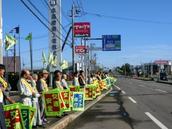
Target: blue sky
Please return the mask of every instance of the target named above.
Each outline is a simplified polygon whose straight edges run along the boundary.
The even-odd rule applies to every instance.
[[[120,65],[127,62],[135,65],[146,62],[150,62],[157,59],[172,59],[172,46],[171,48],[172,40],[172,16],[171,18],[172,7],[171,9],[172,1],[170,0],[80,0],[83,5],[84,11],[94,13],[110,16],[145,20],[150,21],[159,21],[163,24],[159,24],[148,22],[139,22],[132,20],[123,20],[97,16],[88,14],[81,17],[74,19],[77,21],[87,21],[91,23],[91,36],[95,38],[100,37],[107,34],[120,34],[121,36],[122,50],[118,52],[96,52],[98,59],[98,63],[102,64],[107,67],[111,67],[115,66]],[[25,37],[29,32],[33,32],[33,39],[34,59],[34,67],[42,66],[41,60],[41,56],[42,50],[48,53],[48,30],[21,4],[20,0],[3,0],[3,32],[4,34],[11,30],[14,26],[20,25],[21,29],[21,37]],[[69,26],[68,25],[71,17],[67,18],[71,8],[72,0],[62,0],[62,22],[63,26],[66,26],[67,31]],[[22,57],[24,63],[29,66],[29,45],[26,40],[21,39]],[[43,1],[45,0],[31,0],[40,10],[48,18],[48,9]],[[71,51],[70,47],[66,46],[63,54],[63,58],[71,62]],[[95,43],[97,47],[101,45],[101,41],[92,41],[88,43]],[[74,0],[75,2],[78,0]]]

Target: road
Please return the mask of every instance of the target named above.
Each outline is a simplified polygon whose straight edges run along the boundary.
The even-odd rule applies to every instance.
[[[118,78],[117,89],[122,91],[122,95],[120,99],[122,103],[119,103],[119,98],[107,96],[85,113],[78,119],[67,128],[68,129],[124,129],[172,129],[172,85],[158,83],[151,81],[145,81],[132,79],[122,78]]]

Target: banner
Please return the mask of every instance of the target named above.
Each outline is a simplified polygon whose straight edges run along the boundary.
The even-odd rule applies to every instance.
[[[62,90],[60,93],[65,104],[65,108],[64,111],[71,111],[71,102],[70,104],[71,99],[70,92],[69,90]]]
[[[5,120],[7,129],[24,129],[24,125],[23,122],[20,108],[20,104],[18,103],[15,104],[5,105],[4,104],[4,108]]]
[[[57,90],[52,90],[54,91],[49,91],[43,94],[45,105],[45,110],[46,116],[61,116],[62,112],[61,114],[61,109],[59,95],[59,91]]]
[[[88,86],[89,87],[85,87],[85,100],[93,100],[93,96],[92,87]]]
[[[84,102],[85,98],[84,97],[84,92],[73,92],[73,96],[72,107],[74,111],[84,111],[84,104],[85,106]]]

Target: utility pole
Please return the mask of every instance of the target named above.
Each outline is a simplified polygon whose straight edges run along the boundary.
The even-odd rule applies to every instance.
[[[30,49],[30,57],[31,69],[31,73],[33,73],[33,59],[32,46],[32,37],[29,41]],[[28,35],[32,35],[32,33],[31,33]]]
[[[75,11],[75,7],[73,3],[72,5],[72,60],[73,72],[75,72],[75,52],[74,39],[74,23]]]
[[[2,0],[0,0],[0,64],[4,63],[3,62],[3,53],[2,40],[3,42],[2,37]]]

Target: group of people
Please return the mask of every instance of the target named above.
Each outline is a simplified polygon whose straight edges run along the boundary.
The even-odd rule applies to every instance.
[[[45,115],[45,106],[43,96],[42,97],[43,92],[47,92],[49,91],[49,87],[48,86],[47,81],[49,74],[50,73],[46,70],[42,70],[38,75],[33,73],[32,75],[27,69],[21,71],[20,78],[18,82],[17,86],[20,96],[20,102],[24,104],[25,105],[34,107],[36,110],[34,118],[33,127],[42,126],[43,126],[48,122]],[[69,87],[69,82],[71,83],[70,84],[75,86],[79,86],[82,88],[84,88],[88,82],[92,83],[95,79],[100,80],[102,77],[101,73],[91,74],[89,81],[84,75],[84,71],[81,70],[81,71],[73,73],[73,77],[72,81],[67,81],[68,76],[57,69],[54,73],[53,80],[53,88],[57,88],[61,90],[70,88]],[[4,77],[5,67],[3,64],[0,64],[0,129],[6,129],[5,122],[3,107],[4,104],[7,104],[7,101],[11,103],[15,103],[15,101],[9,96],[9,92],[11,88],[9,84],[5,79]]]

